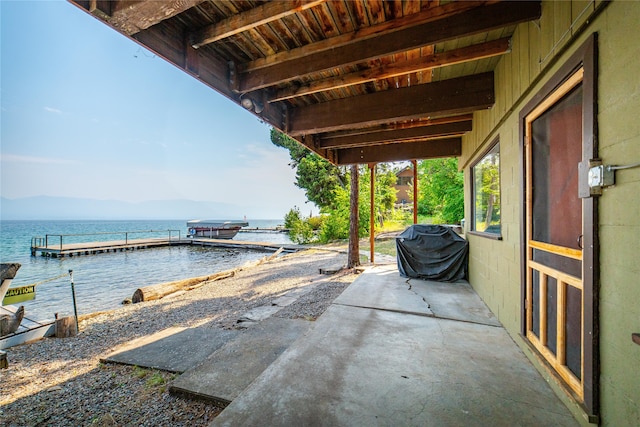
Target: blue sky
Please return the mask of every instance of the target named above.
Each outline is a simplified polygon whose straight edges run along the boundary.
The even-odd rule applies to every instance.
[[[305,212],[311,209],[302,190],[294,186],[295,173],[288,165],[288,152],[270,143],[268,126],[232,102],[65,1],[1,1],[1,73],[0,77],[1,117],[1,177],[0,195],[11,199],[44,195],[134,202],[179,199],[227,203],[240,206],[247,216],[258,218],[281,218],[294,204]]]

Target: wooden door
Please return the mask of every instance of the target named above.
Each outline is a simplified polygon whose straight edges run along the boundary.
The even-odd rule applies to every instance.
[[[578,194],[578,165],[583,159],[583,70],[579,69],[558,87],[525,117],[526,198],[525,202],[526,222],[526,337],[572,390],[582,399],[584,391],[584,319],[583,246],[585,230],[591,230],[591,224],[585,224],[583,201]]]

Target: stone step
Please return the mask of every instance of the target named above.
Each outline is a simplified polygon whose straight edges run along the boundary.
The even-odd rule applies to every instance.
[[[295,341],[308,330],[313,323],[303,320],[271,317],[257,323],[250,328],[242,330],[237,336],[212,354],[199,365],[176,378],[168,388],[171,393],[213,401],[226,406],[232,401],[268,367]]]

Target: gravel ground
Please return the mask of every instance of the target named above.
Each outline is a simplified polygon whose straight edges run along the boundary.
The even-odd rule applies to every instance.
[[[50,338],[8,349],[9,368],[0,370],[0,426],[206,426],[222,410],[214,404],[173,396],[168,393],[168,385],[177,375],[168,372],[114,364],[102,364],[99,359],[130,340],[155,333],[169,327],[190,327],[235,328],[239,317],[250,309],[267,304],[290,290],[309,287],[310,291],[299,297],[297,301],[276,313],[278,317],[315,320],[328,306],[358,275],[351,272],[341,272],[332,276],[320,275],[318,269],[346,262],[346,254],[319,250],[308,250],[238,270],[234,277],[210,283],[176,297],[126,306],[80,321],[80,332],[76,337],[60,339]]]

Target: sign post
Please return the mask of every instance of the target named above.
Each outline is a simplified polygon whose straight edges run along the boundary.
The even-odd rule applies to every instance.
[[[70,269],[69,272],[70,277],[72,294],[73,302],[74,313],[76,325],[76,329],[79,333],[79,326],[77,310],[76,298],[75,293],[75,289],[73,277],[73,270]]]

